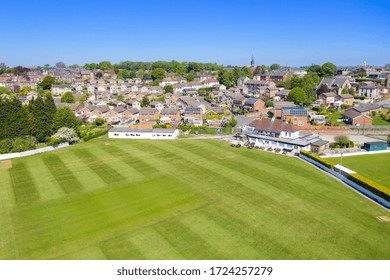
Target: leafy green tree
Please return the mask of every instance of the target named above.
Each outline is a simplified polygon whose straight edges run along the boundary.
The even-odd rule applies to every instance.
[[[66,103],[75,103],[75,99],[73,94],[71,93],[73,92],[67,91],[69,92],[65,92],[63,96],[61,98],[61,102]]]
[[[44,104],[45,102],[45,113],[48,124],[52,125],[50,124],[52,123],[56,110],[57,110],[53,97],[52,98],[51,94],[47,94],[46,97]]]
[[[319,76],[325,77],[329,77],[333,76],[336,72],[337,70],[337,66],[330,62],[326,62],[328,63],[324,63],[321,67],[321,75]]]
[[[71,110],[69,107],[58,108],[54,116],[54,118],[52,124],[51,131],[55,133],[56,132],[61,128],[64,127],[72,128],[76,131],[78,131],[78,127],[80,126],[81,122],[75,115]]]
[[[101,63],[100,61],[98,68],[104,71],[106,70],[110,70],[114,68],[113,67],[110,61],[102,61]]]
[[[173,89],[172,85],[168,84],[169,85],[164,86],[164,90],[166,93],[170,92],[168,93],[173,93]]]
[[[165,72],[163,68],[157,68],[152,70],[151,76],[153,79],[153,81],[158,80],[156,79],[160,80],[164,78],[165,76]]]
[[[302,86],[302,77],[301,79],[298,75],[294,74],[291,79],[291,88],[300,87]]]
[[[150,102],[147,96],[144,96],[142,99],[141,103],[141,107],[147,107],[150,103]]]
[[[136,72],[134,71],[130,71],[129,76],[129,78],[133,79],[136,78]]]
[[[317,64],[313,64],[309,67],[308,68],[308,72],[313,72],[318,74],[316,75],[320,75],[321,73],[321,66]]]
[[[234,118],[234,114],[231,119],[230,124],[231,127],[235,127],[237,125],[237,121],[235,117]]]
[[[200,72],[202,69],[202,65],[200,63],[194,62],[189,62],[187,67],[187,71],[188,73],[191,72]]]
[[[218,73],[218,79],[219,83],[223,84],[224,85],[228,88],[233,86],[235,85],[234,78],[232,72],[229,72],[225,70],[223,70]]]
[[[272,64],[270,67],[271,70],[277,70],[281,68],[282,67],[278,64]]]
[[[8,89],[9,88],[4,87],[0,87],[0,95],[2,94],[6,94],[9,95],[13,93]]]
[[[307,97],[308,98],[312,98],[314,91],[314,89],[313,88],[319,84],[320,80],[319,76],[314,72],[309,72],[302,78],[301,85],[301,86],[306,93]]]
[[[187,74],[186,78],[187,82],[191,82],[194,81],[195,76],[194,75],[193,73],[188,73],[190,74]]]
[[[271,107],[273,107],[273,101],[270,99],[269,99],[265,101],[265,106],[266,108]]]
[[[96,118],[94,124],[97,126],[102,126],[105,122],[105,120],[101,118]]]
[[[55,82],[55,78],[51,76],[46,76],[39,85],[44,90],[50,90],[52,86]]]
[[[0,154],[9,153],[12,151],[13,145],[13,139],[9,138],[7,138],[0,141]]]
[[[253,78],[253,73],[251,69],[247,67],[243,67],[241,70],[242,75],[243,75],[251,79]]]
[[[28,86],[23,86],[21,90],[21,96],[26,96],[28,92],[32,91],[31,90]]]
[[[303,104],[307,97],[305,92],[302,88],[298,87],[296,87],[290,91],[287,97],[287,100],[290,101],[291,101],[298,105]]]

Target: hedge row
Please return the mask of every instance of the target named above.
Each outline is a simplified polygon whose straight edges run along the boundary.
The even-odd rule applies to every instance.
[[[390,202],[390,189],[367,178],[359,174],[355,173],[353,174],[349,174],[348,178],[352,181],[363,187],[369,191]]]
[[[310,152],[303,150],[302,150],[299,152],[303,155],[316,161],[328,168],[331,169],[333,169],[334,165],[333,163],[314,154]]]
[[[89,135],[82,137],[82,140],[85,142],[98,137],[104,135],[108,133],[109,129],[105,129],[100,131],[99,131],[91,135]]]

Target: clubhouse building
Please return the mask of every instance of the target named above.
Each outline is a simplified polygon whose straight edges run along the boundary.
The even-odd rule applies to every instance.
[[[179,130],[177,129],[158,128],[152,129],[142,129],[123,127],[116,127],[109,130],[108,134],[109,138],[133,139],[176,139],[179,134]]]
[[[243,132],[247,137],[249,142],[254,144],[256,146],[270,148],[277,148],[289,151],[297,152],[303,150],[319,153],[323,151],[327,146],[328,142],[320,139],[319,135],[311,133],[302,133],[294,126],[279,119],[275,119],[263,118],[264,119],[255,120],[244,127]]]

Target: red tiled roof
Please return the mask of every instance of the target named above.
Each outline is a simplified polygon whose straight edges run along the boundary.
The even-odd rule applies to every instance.
[[[255,120],[250,123],[249,126],[254,127],[255,127],[256,130],[263,131],[278,133],[283,132],[281,131],[291,132],[295,132],[299,130],[292,125],[281,120],[277,119],[263,118],[264,119]]]

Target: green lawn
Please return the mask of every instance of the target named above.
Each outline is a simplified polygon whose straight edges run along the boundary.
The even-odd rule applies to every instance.
[[[374,181],[383,185],[390,188],[390,153],[381,153],[383,154],[363,155],[355,156],[343,157],[342,161],[342,165],[359,173]],[[335,164],[340,164],[340,157],[336,157],[332,158],[328,158]]]
[[[390,259],[390,223],[380,222],[376,217],[390,214],[385,210],[299,159],[282,156],[256,150],[230,147],[228,143],[215,140],[144,141],[128,140],[112,140],[101,138],[52,152],[29,157],[12,160],[12,168],[6,169],[3,163],[0,172],[0,259]]]

